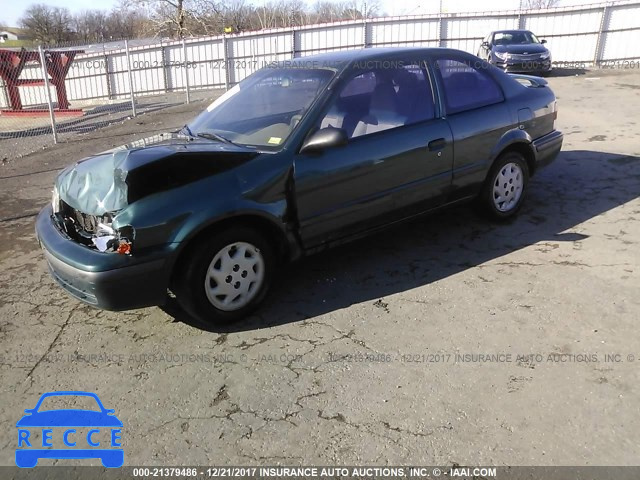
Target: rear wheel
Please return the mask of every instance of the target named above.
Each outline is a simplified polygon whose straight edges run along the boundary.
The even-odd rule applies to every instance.
[[[492,167],[483,186],[480,196],[480,203],[486,213],[494,219],[503,220],[514,216],[521,207],[526,193],[529,179],[529,173],[527,163],[523,156],[517,152],[507,152],[499,157]]]
[[[275,267],[275,256],[268,240],[258,231],[245,227],[235,227],[220,232],[198,242],[183,266],[179,266],[180,270],[174,282],[173,289],[179,303],[192,316],[206,323],[217,324],[229,323],[241,319],[257,308],[268,292]]]

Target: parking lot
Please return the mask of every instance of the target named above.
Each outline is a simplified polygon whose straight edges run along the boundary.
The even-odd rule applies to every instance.
[[[67,296],[51,279],[34,235],[34,216],[50,198],[54,177],[60,168],[82,157],[160,131],[179,127],[207,104],[202,101],[162,109],[85,134],[69,137],[68,141],[18,158],[1,143],[0,179],[0,465],[14,464],[17,419],[46,391],[83,390],[97,393],[107,408],[114,408],[122,421],[126,465],[352,465],[411,464],[434,465],[636,465],[640,464],[640,334],[640,76],[637,70],[596,70],[555,75],[548,79],[559,100],[558,126],[566,136],[559,160],[534,176],[525,206],[515,222],[491,224],[465,206],[433,215],[299,262],[283,270],[266,306],[253,316],[225,330],[202,329],[172,305],[122,313],[97,311]]]

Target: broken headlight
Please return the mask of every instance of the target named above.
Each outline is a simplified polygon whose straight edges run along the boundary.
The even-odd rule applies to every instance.
[[[51,202],[53,214],[57,214],[60,210],[60,198],[57,186],[54,185],[54,187],[52,193],[52,198]]]
[[[135,236],[135,232],[132,226],[126,225],[116,229],[112,226],[114,217],[118,212],[108,212],[99,216],[82,213],[65,202],[58,200],[60,213],[56,215],[61,219],[62,228],[73,240],[88,247],[93,248],[101,252],[113,252],[123,254],[131,254],[132,243]],[[52,203],[56,202],[55,198]]]
[[[112,228],[111,226],[103,223],[99,223],[94,234],[91,239],[94,246],[101,252],[114,252],[122,254],[131,254],[133,231],[133,227],[126,227],[117,230]]]

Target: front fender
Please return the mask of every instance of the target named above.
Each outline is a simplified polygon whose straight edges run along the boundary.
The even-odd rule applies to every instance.
[[[169,191],[161,192],[144,198],[132,204],[114,219],[114,228],[120,228],[125,225],[131,225],[135,231],[134,248],[156,247],[161,244],[172,244],[177,253],[194,238],[204,231],[219,223],[235,218],[254,220],[282,236],[292,251],[296,250],[296,240],[287,192],[288,170],[255,168],[250,176],[241,170],[228,172],[201,180]]]

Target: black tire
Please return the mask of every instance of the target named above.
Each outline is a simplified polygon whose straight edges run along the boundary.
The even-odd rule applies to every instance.
[[[484,213],[493,220],[506,220],[515,216],[521,208],[527,192],[529,180],[529,171],[527,163],[524,157],[520,153],[513,151],[509,151],[499,156],[492,166],[483,185],[479,198],[479,205]],[[522,175],[522,189],[518,199],[509,206],[505,205],[506,210],[499,209],[494,194],[494,187],[497,183],[498,177],[505,167],[510,164],[515,164],[520,168]],[[512,190],[509,195],[513,194]]]
[[[243,226],[229,228],[197,241],[191,250],[184,264],[179,266],[172,284],[172,290],[182,308],[193,317],[206,324],[221,325],[232,323],[245,317],[257,308],[265,298],[271,285],[276,264],[276,259],[272,245],[266,237],[257,230]],[[264,275],[260,286],[249,302],[240,308],[232,310],[223,310],[215,306],[209,299],[205,289],[208,269],[216,255],[228,246],[239,242],[243,242],[253,245],[262,257],[264,269]]]

